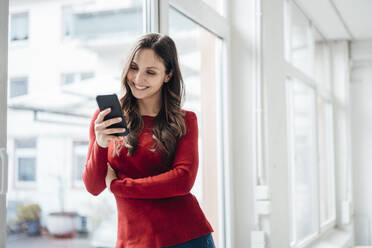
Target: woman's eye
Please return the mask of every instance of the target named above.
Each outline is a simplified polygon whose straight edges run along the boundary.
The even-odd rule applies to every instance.
[[[135,70],[136,68],[137,67],[131,66],[130,69]]]
[[[156,73],[149,71],[148,70],[148,74],[153,75]]]

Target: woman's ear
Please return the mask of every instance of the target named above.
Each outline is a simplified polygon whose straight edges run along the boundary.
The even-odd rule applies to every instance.
[[[165,83],[167,83],[169,81],[173,74],[173,71],[170,71],[167,75],[166,73],[165,79]]]

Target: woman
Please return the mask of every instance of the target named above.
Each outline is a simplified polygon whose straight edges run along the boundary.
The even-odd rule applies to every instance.
[[[118,228],[116,248],[201,247],[215,247],[211,233],[213,229],[203,213],[195,196],[189,192],[194,184],[198,168],[198,129],[197,118],[194,112],[181,109],[184,92],[183,80],[180,72],[175,44],[169,36],[153,33],[140,37],[133,48],[124,67],[121,80],[123,95],[120,101],[130,134],[123,139],[111,134],[124,132],[125,129],[107,127],[121,120],[113,118],[105,121],[103,120],[110,110],[96,111],[90,125],[90,140],[86,166],[83,173],[83,178],[87,191],[94,195],[100,194],[106,187],[115,196],[118,212]]]

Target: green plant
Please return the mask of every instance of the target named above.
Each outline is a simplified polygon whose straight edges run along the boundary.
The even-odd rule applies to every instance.
[[[41,209],[40,208],[38,204],[28,204],[26,205],[22,205],[18,207],[17,212],[17,219],[21,222],[25,222],[35,220],[39,220],[40,218]]]

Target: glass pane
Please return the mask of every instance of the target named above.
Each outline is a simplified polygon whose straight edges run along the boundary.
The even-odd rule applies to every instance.
[[[291,135],[290,140],[292,155],[291,178],[292,220],[292,242],[298,242],[303,240],[316,232],[318,227],[318,218],[317,167],[316,118],[315,106],[316,106],[314,90],[301,82],[294,80],[288,82],[288,100],[290,121],[289,122]]]
[[[78,182],[82,182],[82,177],[83,171],[85,167],[86,160],[86,156],[88,151],[88,147],[89,143],[85,141],[77,141],[74,146],[75,166],[75,180]]]
[[[35,158],[23,157],[19,158],[18,159],[18,180],[21,181],[35,181],[36,179],[36,165],[35,167],[36,162]]]
[[[143,31],[143,1],[130,0],[88,1],[76,0],[65,5],[54,1],[36,1],[26,2],[10,1],[10,13],[20,9],[26,9],[33,13],[29,31],[35,41],[22,48],[9,46],[8,78],[17,78],[20,74],[28,78],[28,88],[27,95],[11,98],[8,102],[8,147],[16,147],[9,152],[9,164],[19,164],[19,171],[13,166],[9,167],[9,187],[7,201],[11,214],[18,209],[10,208],[19,204],[34,203],[39,204],[41,211],[40,226],[48,229],[50,233],[43,232],[41,236],[32,238],[22,234],[22,239],[16,238],[23,229],[17,229],[8,233],[7,247],[26,247],[32,239],[32,246],[43,248],[54,247],[56,233],[60,231],[70,238],[57,241],[61,247],[114,247],[117,233],[117,210],[114,196],[105,190],[98,197],[92,197],[81,184],[73,184],[79,180],[86,161],[89,126],[92,116],[98,107],[95,99],[96,95],[114,93],[120,94],[120,77],[127,54],[134,41]],[[52,224],[58,229],[51,228],[52,213],[60,213],[64,211],[71,213],[77,226],[69,228],[63,223]],[[32,136],[38,140],[33,155],[30,150],[31,145],[17,142],[15,137],[22,139]],[[14,214],[7,219],[8,228],[23,224]],[[16,22],[11,21],[9,28],[10,33],[26,33],[17,30]],[[27,180],[36,180],[33,184],[25,182],[21,184],[16,183],[18,177]],[[22,83],[10,84],[9,89],[18,92],[15,87]],[[73,143],[76,139],[83,143]]]
[[[315,79],[319,85],[321,89],[327,90],[329,91],[330,90],[331,82],[330,75],[331,71],[330,64],[330,59],[329,48],[325,40],[324,40],[320,37],[320,33],[316,35],[315,44]]]
[[[17,140],[15,144],[16,144],[16,148],[36,148],[36,139],[23,139],[21,140]]]
[[[329,103],[321,102],[319,110],[319,156],[320,178],[320,213],[321,223],[324,224],[334,219],[335,215],[335,199],[334,162],[333,134],[333,128],[332,105]]]
[[[92,72],[88,72],[86,73],[81,73],[80,77],[81,75],[81,80],[84,80],[89,79],[94,77],[94,73]]]
[[[86,159],[86,155],[76,155],[76,170],[75,179],[78,181],[82,181],[82,178],[83,170],[85,166]]]
[[[11,26],[10,31],[11,41],[27,40],[28,38],[28,13],[19,13],[15,14],[12,14],[11,17],[10,24]]]
[[[285,42],[287,51],[286,52],[288,60],[295,66],[313,78],[313,67],[314,63],[313,46],[313,38],[312,31],[309,20],[308,20],[297,6],[291,1],[287,1],[286,12],[285,10],[286,20],[286,27],[287,38]]]
[[[67,74],[62,74],[61,79],[62,77],[62,84],[70,84],[74,82],[75,78],[75,74],[69,73]]]
[[[195,195],[214,230],[213,234],[216,247],[222,247],[223,244],[217,244],[220,235],[223,235],[222,223],[220,223],[219,213],[221,207],[218,203],[221,194],[218,190],[221,183],[219,179],[222,172],[216,168],[220,161],[219,160],[217,141],[218,134],[216,114],[219,110],[210,106],[218,106],[218,102],[217,89],[221,70],[219,57],[222,51],[220,46],[222,41],[217,37],[183,15],[170,6],[169,11],[169,34],[175,42],[178,50],[181,70],[186,90],[186,97],[183,108],[194,111],[198,115],[199,137],[199,168],[195,184],[191,191]]]
[[[110,8],[91,8],[91,6],[77,6],[65,7],[63,16],[65,25],[65,30],[64,34],[68,36],[84,38],[90,38],[98,36],[118,34],[121,35],[140,35],[142,31],[142,19],[143,21],[142,12],[142,2],[133,0],[134,1],[125,1],[125,4],[121,4]]]
[[[11,79],[10,80],[10,96],[11,98],[19,96],[26,95],[28,92],[28,79],[26,78],[13,78]]]

